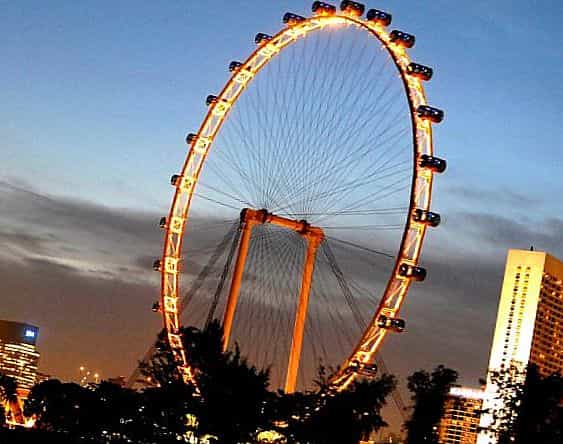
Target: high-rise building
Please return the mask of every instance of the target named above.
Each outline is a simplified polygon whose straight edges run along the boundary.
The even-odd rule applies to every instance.
[[[452,387],[446,399],[444,406],[444,413],[440,422],[438,431],[440,444],[475,444],[477,441],[479,423],[485,392],[480,390],[462,387]]]
[[[40,355],[36,348],[36,344],[38,333],[38,328],[29,324],[0,320],[0,372],[14,378],[17,382],[20,393],[24,394],[31,389],[35,383],[36,379],[39,357]]]
[[[544,252],[509,249],[489,364],[489,373],[486,390],[489,395],[484,404],[484,410],[494,410],[503,408],[495,398],[497,388],[490,378],[492,372],[515,368],[523,372],[528,364],[534,363],[542,375],[548,375],[559,372],[563,373],[563,262]],[[478,440],[479,444],[496,443],[494,435],[481,433]],[[491,413],[484,413],[481,419],[481,427],[487,428],[491,426],[492,418]]]

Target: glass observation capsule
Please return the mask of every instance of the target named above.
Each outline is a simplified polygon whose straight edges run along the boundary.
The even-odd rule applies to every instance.
[[[389,26],[392,21],[392,15],[386,12],[376,9],[370,9],[367,13],[367,20],[371,22],[379,24],[383,26]]]
[[[261,44],[264,42],[270,41],[272,38],[272,36],[268,34],[262,33],[257,33],[254,40],[256,44]]]
[[[418,78],[425,81],[429,81],[433,75],[433,69],[429,67],[420,64],[414,63],[410,63],[407,67],[407,73],[410,75]]]
[[[390,34],[390,41],[400,46],[407,48],[412,48],[415,43],[415,36],[398,30],[393,30]]]
[[[420,160],[419,164],[421,167],[429,169],[435,173],[442,173],[447,169],[447,164],[445,160],[434,156],[424,154],[420,156]]]
[[[437,213],[432,212],[421,209],[415,209],[413,216],[413,220],[419,223],[432,227],[436,227],[440,225],[441,221],[441,216]]]
[[[417,109],[417,113],[418,117],[424,120],[428,120],[434,123],[439,123],[443,121],[444,117],[444,111],[440,109],[426,105],[420,105]]]
[[[330,4],[323,2],[319,1],[315,1],[312,6],[312,11],[314,14],[321,15],[334,15],[336,12],[336,7]]]
[[[239,61],[232,61],[229,65],[229,71],[232,72],[237,71],[242,67],[243,63]]]
[[[305,17],[292,13],[287,12],[289,13],[284,14],[283,19],[283,23],[290,25],[290,26],[305,21],[306,19]]]
[[[189,146],[190,145],[197,139],[198,135],[194,133],[189,133],[186,137],[186,142]]]
[[[426,277],[427,273],[426,269],[416,266],[404,263],[400,265],[398,274],[403,277],[411,279],[415,281],[424,281]]]
[[[382,315],[378,318],[378,327],[392,330],[398,332],[402,332],[405,330],[406,324],[405,320],[398,318],[394,318]]]
[[[351,15],[359,17],[363,15],[365,10],[365,5],[358,2],[351,1],[347,0],[343,0],[345,1],[342,1],[340,7],[341,11],[342,11]]]

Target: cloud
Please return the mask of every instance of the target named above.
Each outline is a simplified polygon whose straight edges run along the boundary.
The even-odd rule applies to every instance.
[[[508,246],[512,248],[528,248],[532,245],[538,249],[552,251],[557,254],[563,252],[563,219],[555,218],[549,218],[537,221],[526,215],[516,218],[510,218],[498,215],[486,213],[465,212],[454,215],[453,220],[456,225],[468,230],[469,235],[493,246],[501,248]]]
[[[41,327],[41,347],[45,369],[63,377],[72,377],[74,367],[86,361],[107,376],[128,373],[150,344],[160,327],[160,319],[150,311],[150,305],[158,296],[159,275],[150,270],[152,260],[161,253],[162,235],[157,226],[158,214],[106,207],[94,203],[43,194],[22,183],[0,182],[0,217],[3,227],[0,233],[0,277],[2,296],[0,307],[5,317],[35,322]],[[429,272],[427,282],[412,286],[402,314],[407,321],[407,333],[389,336],[382,350],[391,370],[405,376],[415,369],[444,363],[462,371],[466,382],[475,382],[486,369],[507,247],[527,247],[531,242],[561,258],[563,251],[563,221],[554,217],[532,224],[525,215],[515,219],[488,213],[458,211],[451,213],[443,227],[429,233],[422,259]],[[297,264],[286,236],[278,234],[274,243],[262,243],[249,267],[263,255],[272,254],[272,262],[279,270],[260,287],[264,290],[260,305],[268,314],[249,313],[248,327],[257,341],[269,330],[271,344],[277,329],[292,323],[287,314],[295,307],[293,298],[299,284],[297,276],[283,303],[287,311],[282,315],[270,306],[279,289],[284,287],[281,263],[288,260]],[[331,244],[345,274],[356,286],[354,290],[366,319],[370,318],[374,304],[378,301],[393,263],[391,259],[358,252],[338,244]],[[183,283],[188,289],[203,266],[202,259],[211,255],[223,233],[233,226],[233,221],[221,221],[195,216],[186,246],[191,253],[185,258]],[[325,286],[317,291],[319,299],[310,306],[341,311],[343,319],[352,319],[347,304],[334,296],[339,292],[338,281],[325,279]],[[187,317],[204,319],[228,253],[225,249],[211,272],[211,280],[200,290],[208,305],[191,306]],[[337,333],[344,330],[326,315],[317,326]],[[524,199],[501,193],[506,206]],[[493,201],[500,197],[491,192],[483,198]],[[258,271],[247,276],[256,284]],[[326,273],[326,261],[318,267]]]
[[[475,187],[469,187],[457,185],[449,188],[448,192],[454,196],[460,198],[466,203],[478,203],[480,207],[484,205],[499,207],[511,207],[524,208],[537,207],[543,203],[542,199],[521,193],[515,191],[507,188],[499,189],[487,189]]]

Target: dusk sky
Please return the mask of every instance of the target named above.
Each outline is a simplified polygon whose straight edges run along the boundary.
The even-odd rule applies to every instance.
[[[286,10],[309,15],[310,2],[299,0],[269,1],[192,1],[0,2],[0,85],[0,318],[30,322],[40,327],[41,371],[63,378],[76,378],[81,364],[106,376],[129,375],[162,324],[149,308],[158,295],[158,275],[151,271],[149,258],[162,252],[158,218],[167,213],[172,193],[168,178],[180,168],[186,153],[184,134],[197,128],[205,113],[205,96],[218,91],[228,78],[227,64],[252,52],[255,32],[276,33]],[[486,369],[507,248],[537,248],[563,259],[563,127],[562,123],[563,34],[563,3],[555,0],[508,0],[463,2],[374,1],[368,5],[393,12],[395,27],[418,36],[412,59],[435,67],[436,73],[427,90],[430,102],[446,110],[446,121],[434,131],[436,152],[449,161],[448,173],[437,178],[433,207],[443,215],[444,225],[428,234],[422,259],[430,274],[426,282],[413,288],[404,309],[409,331],[386,342],[382,352],[391,370],[401,375],[442,363],[458,370],[466,384],[475,385]]]

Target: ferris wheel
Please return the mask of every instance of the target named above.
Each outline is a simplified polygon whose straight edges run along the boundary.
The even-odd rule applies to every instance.
[[[445,113],[427,103],[423,83],[432,79],[433,69],[412,61],[406,50],[414,46],[416,37],[403,31],[387,29],[393,20],[391,14],[350,1],[343,1],[339,8],[316,0],[311,18],[289,13],[283,15],[284,28],[276,34],[257,33],[256,48],[246,60],[230,62],[230,78],[219,94],[207,96],[208,111],[198,131],[187,135],[188,153],[181,171],[172,177],[174,195],[169,215],[160,221],[165,232],[163,254],[153,267],[161,273],[161,297],[153,308],[162,313],[168,340],[185,382],[194,382],[195,374],[180,334],[181,324],[202,325],[216,317],[222,320],[225,350],[235,343],[258,363],[276,368],[279,386],[289,393],[308,384],[319,361],[337,365],[330,384],[341,390],[357,378],[375,373],[375,356],[388,332],[402,332],[406,325],[399,313],[412,282],[425,280],[426,270],[419,265],[426,229],[440,225],[440,215],[431,210],[433,176],[446,170],[446,162],[433,154],[432,125],[442,122]],[[181,276],[185,281],[186,291],[180,285]]]

